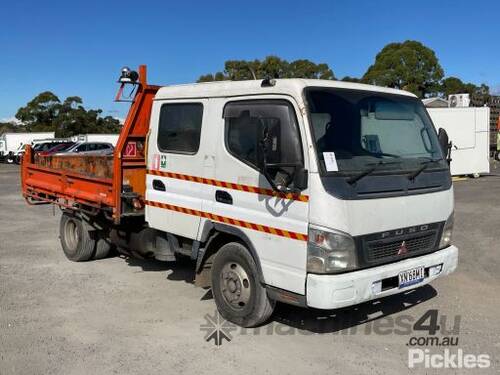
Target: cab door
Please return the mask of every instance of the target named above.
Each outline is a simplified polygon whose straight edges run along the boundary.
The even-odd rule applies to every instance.
[[[195,99],[191,100],[169,100],[154,102],[151,122],[152,126],[148,142],[148,154],[146,184],[146,219],[151,227],[157,229],[192,239],[196,239],[201,218],[199,214],[202,208],[202,184],[196,182],[194,177],[202,175],[205,156],[205,149],[208,145],[204,135],[207,131],[206,121],[208,110],[208,99]]]
[[[271,179],[275,186],[287,186],[291,189],[295,189],[294,182],[289,178],[295,173],[307,172],[308,161],[304,152],[305,146],[302,120],[297,104],[288,97],[272,95],[258,98],[254,97],[225,99],[223,114],[220,124],[219,136],[222,141],[216,150],[215,177],[217,183],[214,187],[212,212],[222,218],[225,224],[231,225],[244,233],[254,247],[261,265],[265,283],[286,290],[301,294],[305,293],[308,222],[308,188],[304,187],[299,191],[286,193],[274,191],[269,179]],[[264,175],[262,140],[265,134],[266,163],[276,165],[289,165],[282,168],[271,168]]]

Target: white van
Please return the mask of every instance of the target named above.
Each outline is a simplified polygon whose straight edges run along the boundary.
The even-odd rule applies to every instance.
[[[412,94],[404,91],[345,82],[295,79],[277,79],[168,86],[159,89],[153,102],[147,148],[146,200],[145,219],[150,228],[167,233],[174,246],[187,247],[197,261],[198,279],[207,272],[217,306],[226,319],[244,326],[255,326],[270,317],[276,301],[322,309],[340,308],[416,288],[455,271],[459,251],[451,243],[453,223],[453,191],[449,168],[431,120],[421,101]]]

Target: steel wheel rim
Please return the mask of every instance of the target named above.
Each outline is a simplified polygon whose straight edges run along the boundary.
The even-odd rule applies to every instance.
[[[72,219],[71,219],[66,222],[65,229],[65,237],[66,243],[69,249],[74,250],[78,249],[77,248],[80,237],[79,229],[77,223]]]
[[[233,309],[240,310],[244,309],[247,305],[251,296],[251,285],[249,277],[244,268],[236,262],[228,262],[223,266],[220,278],[220,288],[224,299]]]

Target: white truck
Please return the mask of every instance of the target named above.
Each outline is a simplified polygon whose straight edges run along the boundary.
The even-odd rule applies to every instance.
[[[63,251],[71,261],[83,261],[105,257],[111,242],[124,254],[174,261],[178,253],[192,258],[195,265],[197,285],[211,287],[216,305],[223,318],[245,327],[260,325],[271,315],[276,301],[320,309],[335,309],[410,290],[453,272],[457,266],[458,250],[452,243],[454,200],[450,171],[445,157],[448,140],[443,130],[438,138],[428,113],[420,100],[408,92],[362,84],[321,80],[287,79],[206,83],[161,87],[146,84],[144,66],[138,74],[124,69],[122,82],[139,86],[113,157],[73,157],[65,162],[76,167],[68,176],[56,167],[64,160],[56,157],[39,167],[28,150],[22,164],[23,194],[27,200],[62,204],[65,210],[61,218],[60,235]]]
[[[3,133],[0,137],[0,159],[5,161],[8,163],[14,163],[16,159],[17,154],[23,152],[25,144],[31,144],[34,140],[46,138],[53,138],[55,133],[53,132],[20,132],[18,133]]]
[[[446,130],[452,143],[451,154],[452,163],[450,167],[452,176],[463,175],[470,175],[477,177],[481,174],[486,174],[490,172],[490,164],[489,160],[490,146],[490,107],[452,107],[450,108],[427,108],[436,129],[441,128]]]

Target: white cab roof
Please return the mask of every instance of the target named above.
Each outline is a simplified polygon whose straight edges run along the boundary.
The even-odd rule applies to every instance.
[[[265,87],[261,86],[262,80],[233,81],[223,81],[166,86],[159,89],[155,97],[156,100],[169,99],[194,98],[226,97],[237,96],[263,94],[282,94],[291,95],[295,97],[301,97],[304,87],[322,87],[341,88],[395,94],[416,97],[414,94],[406,91],[364,84],[329,80],[305,79],[275,79],[275,86]]]

